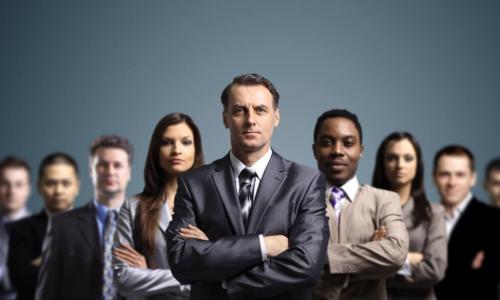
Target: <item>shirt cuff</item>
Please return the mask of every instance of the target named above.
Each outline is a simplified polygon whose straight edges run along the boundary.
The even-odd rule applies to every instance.
[[[259,237],[260,247],[261,249],[262,261],[266,261],[268,259],[267,256],[267,250],[265,245],[264,238],[262,234],[260,234]]]
[[[397,273],[398,275],[407,276],[411,276],[411,267],[409,259],[409,256],[407,255],[406,259],[402,267]]]

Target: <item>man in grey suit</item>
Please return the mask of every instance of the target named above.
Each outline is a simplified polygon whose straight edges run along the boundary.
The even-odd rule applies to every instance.
[[[326,195],[327,213],[329,218],[330,236],[328,242],[327,263],[320,284],[314,291],[314,299],[387,299],[385,277],[398,271],[406,260],[409,242],[408,235],[402,215],[399,197],[396,193],[374,188],[368,185],[360,184],[356,175],[357,166],[363,152],[361,126],[356,115],[346,110],[334,109],[324,113],[318,118],[314,131],[313,152],[318,164],[318,168],[325,174],[327,181]]]
[[[167,231],[167,244],[171,269],[180,282],[191,283],[191,299],[310,299],[311,288],[317,281],[324,263],[328,233],[324,199],[325,180],[320,172],[284,159],[271,149],[271,137],[280,120],[278,105],[279,94],[271,82],[258,74],[247,74],[236,77],[224,90],[221,97],[224,108],[223,123],[230,130],[231,150],[225,157],[188,173],[179,178],[173,218]]]

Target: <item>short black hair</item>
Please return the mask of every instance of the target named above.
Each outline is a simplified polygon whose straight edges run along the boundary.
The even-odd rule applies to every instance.
[[[324,121],[330,118],[344,118],[348,119],[353,122],[359,134],[360,140],[360,144],[363,145],[363,138],[362,127],[358,119],[357,115],[345,109],[331,109],[321,114],[318,118],[314,127],[313,142],[315,142],[321,126]]]
[[[94,156],[96,152],[99,148],[118,148],[123,150],[127,153],[129,165],[132,165],[133,159],[133,145],[129,142],[127,138],[117,135],[104,135],[100,136],[93,141],[90,146],[90,156]]]
[[[13,155],[9,155],[0,161],[0,172],[8,168],[20,168],[25,169],[28,174],[29,176],[31,172],[31,171],[30,167],[27,162],[20,158]]]
[[[273,106],[277,110],[280,96],[277,90],[270,80],[260,75],[255,73],[250,74],[243,74],[233,78],[232,82],[225,87],[221,95],[221,101],[225,110],[227,108],[232,87],[235,85],[261,85],[267,88],[273,97]]]
[[[433,172],[435,172],[436,171],[439,160],[441,157],[446,155],[451,156],[463,156],[469,158],[469,163],[470,169],[473,173],[475,170],[475,160],[474,156],[470,150],[464,146],[455,144],[453,145],[448,145],[440,149],[436,154],[434,158],[433,165]]]
[[[43,159],[40,164],[38,171],[39,181],[41,177],[42,178],[44,172],[47,167],[58,164],[65,164],[71,166],[74,170],[77,178],[79,178],[79,170],[78,165],[74,158],[67,154],[62,152],[56,152],[50,154],[43,158]]]
[[[500,157],[499,157],[492,159],[487,165],[485,175],[486,180],[489,180],[490,173],[493,171],[500,171]]]

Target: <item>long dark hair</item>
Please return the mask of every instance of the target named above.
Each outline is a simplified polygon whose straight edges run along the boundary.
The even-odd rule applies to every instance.
[[[432,211],[430,203],[426,195],[424,187],[424,167],[421,149],[413,135],[408,132],[393,132],[384,139],[377,150],[375,167],[372,180],[372,185],[375,187],[388,190],[394,190],[386,176],[384,161],[388,143],[395,141],[400,141],[406,139],[411,143],[416,153],[417,167],[416,174],[411,185],[411,196],[414,201],[414,208],[412,212],[412,215],[415,226],[424,221],[429,221],[432,216]]]
[[[202,145],[200,132],[194,122],[188,115],[181,113],[172,113],[163,117],[157,124],[152,134],[146,159],[144,170],[144,180],[145,184],[142,192],[138,195],[139,201],[137,213],[138,223],[137,229],[139,250],[143,253],[151,264],[149,257],[153,257],[155,244],[155,233],[157,224],[164,201],[164,192],[165,186],[168,181],[173,175],[168,173],[162,169],[159,159],[162,136],[167,127],[178,124],[184,123],[191,129],[194,138],[195,154],[194,164],[191,168],[196,168],[204,163]]]

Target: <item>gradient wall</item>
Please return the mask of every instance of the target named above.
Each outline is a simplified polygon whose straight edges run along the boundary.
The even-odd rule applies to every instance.
[[[500,141],[498,137],[500,84],[500,1],[434,0],[350,1],[26,1],[0,0],[0,157],[13,153],[26,158],[36,171],[43,156],[53,151],[65,151],[76,157],[81,169],[82,189],[77,205],[87,202],[93,194],[88,173],[88,144],[97,136],[104,133],[117,133],[128,137],[135,146],[136,158],[129,193],[141,191],[143,165],[151,132],[158,119],[166,113],[180,111],[190,114],[201,128],[207,161],[212,161],[228,152],[229,138],[221,120],[220,91],[237,74],[256,71],[271,79],[282,95],[280,105],[282,120],[273,140],[274,149],[287,158],[315,167],[311,149],[313,125],[318,115],[331,107],[348,108],[359,115],[365,132],[365,152],[359,170],[360,181],[370,182],[376,149],[382,138],[394,130],[408,130],[418,138],[424,150],[427,189],[432,199],[438,198],[430,177],[432,157],[439,148],[448,143],[465,144],[476,154],[480,179],[475,190],[482,199],[486,198],[481,186],[484,166],[489,159],[500,154]],[[36,191],[28,204],[31,210],[40,209],[41,203]]]

